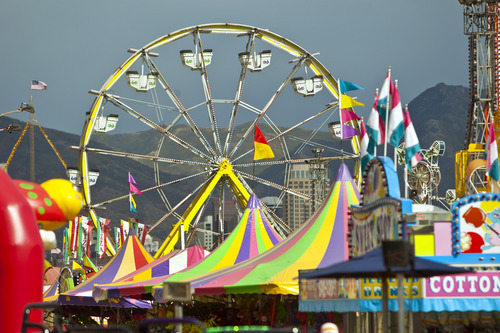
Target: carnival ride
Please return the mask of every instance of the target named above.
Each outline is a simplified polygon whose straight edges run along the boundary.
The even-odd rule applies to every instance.
[[[412,193],[412,198],[415,203],[430,203],[441,202],[446,208],[458,198],[473,194],[491,191],[488,187],[489,178],[487,174],[486,161],[484,156],[486,143],[489,133],[489,125],[493,122],[496,139],[500,136],[500,114],[498,110],[500,102],[500,62],[499,55],[500,25],[500,1],[478,0],[458,0],[464,6],[464,33],[468,38],[469,74],[469,109],[465,141],[465,149],[457,152],[455,156],[455,189],[447,189],[444,199],[437,194],[437,186],[441,179],[437,158],[440,154],[433,154],[444,148],[444,142],[435,143],[428,149],[421,150],[424,159],[408,173],[406,184]],[[405,156],[401,145],[398,149],[398,159]]]
[[[458,0],[464,6],[464,34],[468,36],[469,76],[470,97],[468,120],[465,142],[465,149],[456,153],[455,172],[456,196],[459,198],[468,195],[488,191],[487,187],[486,164],[484,158],[484,149],[488,135],[489,126],[493,121],[496,139],[500,136],[500,114],[498,110],[500,99],[500,86],[499,41],[500,1],[472,0]]]
[[[197,225],[206,209],[210,198],[216,197],[219,203],[215,210],[223,221],[225,196],[230,195],[242,210],[256,187],[265,186],[266,195],[275,195],[282,201],[285,194],[311,199],[311,193],[292,189],[289,182],[289,170],[292,163],[304,163],[308,158],[296,155],[291,150],[289,141],[296,139],[309,142],[320,127],[328,124],[337,110],[338,89],[336,78],[312,54],[290,40],[267,30],[245,25],[217,23],[188,27],[163,36],[138,49],[127,50],[133,54],[115,70],[98,91],[90,90],[96,96],[86,120],[79,147],[73,147],[80,151],[79,166],[82,190],[89,215],[95,223],[98,218],[97,210],[116,200],[127,200],[127,195],[97,202],[91,190],[92,162],[106,155],[130,158],[152,166],[156,185],[141,191],[156,191],[164,204],[164,215],[151,226],[150,231],[169,218],[176,223],[155,257],[168,253],[190,228]],[[112,149],[103,149],[93,146],[98,135],[112,131],[123,133],[138,132],[148,138],[138,145],[133,142],[121,142]],[[277,157],[273,160],[253,161],[253,132],[258,123]],[[329,148],[333,155],[330,159],[358,159],[358,136],[351,138],[351,151]],[[275,213],[276,207],[268,207],[261,203],[265,214],[282,234],[291,230]],[[198,183],[180,200],[173,199],[168,189],[194,181]],[[255,176],[255,168],[267,171],[265,176]],[[165,172],[178,177],[172,180],[164,180]],[[356,162],[354,177],[359,180],[360,176]],[[109,241],[109,253],[116,253]],[[281,181],[273,180],[279,175]]]
[[[455,189],[450,189],[446,190],[445,197],[441,197],[438,192],[438,187],[441,181],[441,173],[439,165],[439,157],[444,156],[446,145],[444,141],[437,140],[428,148],[421,149],[419,153],[422,157],[421,161],[409,170],[405,169],[404,180],[406,187],[410,192],[405,196],[409,198],[416,204],[434,204],[439,203],[449,209],[450,206],[456,199]],[[396,148],[398,165],[403,165],[406,169],[405,152],[405,143],[403,142]]]

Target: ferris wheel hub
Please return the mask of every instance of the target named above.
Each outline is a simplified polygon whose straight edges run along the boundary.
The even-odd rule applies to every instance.
[[[219,172],[223,173],[224,174],[228,174],[226,173],[232,172],[233,167],[227,159],[224,159],[219,165]]]

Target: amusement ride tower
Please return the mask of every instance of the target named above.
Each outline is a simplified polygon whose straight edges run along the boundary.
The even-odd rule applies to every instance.
[[[499,92],[500,81],[499,70],[499,26],[500,0],[458,0],[464,7],[464,33],[468,38],[470,99],[469,104],[468,122],[465,141],[465,150],[458,152],[456,156],[456,197],[462,197],[466,195],[487,191],[486,162],[483,156],[490,123],[494,121],[496,138],[500,135]]]

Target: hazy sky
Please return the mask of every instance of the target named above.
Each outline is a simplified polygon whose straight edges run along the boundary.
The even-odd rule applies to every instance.
[[[214,0],[152,1],[108,0],[65,1],[45,0],[3,1],[0,7],[1,88],[0,97],[1,113],[17,109],[22,102],[29,102],[30,80],[39,80],[48,84],[48,91],[33,91],[35,117],[43,127],[80,134],[84,123],[84,118],[94,98],[87,90],[100,88],[108,77],[129,55],[125,51],[130,48],[139,48],[164,35],[182,28],[205,23],[236,23],[265,28],[291,40],[312,53],[321,52],[317,57],[333,75],[367,88],[356,95],[367,107],[359,113],[367,112],[372,103],[375,90],[382,85],[388,66],[392,67],[393,78],[398,79],[402,103],[408,103],[425,90],[441,82],[451,85],[468,85],[467,40],[463,33],[463,9],[457,0],[351,0],[347,1],[327,0],[318,1],[276,0],[260,1]],[[18,115],[18,119],[28,121],[28,113]]]

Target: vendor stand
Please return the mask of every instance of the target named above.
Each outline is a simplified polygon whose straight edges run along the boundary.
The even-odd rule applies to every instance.
[[[496,194],[480,194],[463,198],[453,204],[451,214],[416,213],[406,207],[405,199],[399,199],[399,186],[392,161],[383,157],[372,160],[367,167],[362,191],[364,202],[362,206],[351,206],[351,221],[349,243],[351,259],[361,255],[380,245],[383,240],[409,239],[417,257],[453,266],[472,269],[476,272],[427,278],[407,277],[403,282],[405,310],[408,311],[407,321],[410,331],[420,331],[426,328],[433,329],[438,332],[460,327],[461,332],[478,328],[500,331],[500,274],[498,270],[500,257],[500,244],[496,230],[500,231],[500,196]],[[299,311],[356,313],[357,323],[369,327],[380,326],[379,314],[382,309],[382,279],[366,278],[353,279],[317,279],[313,281],[300,280]],[[389,282],[388,311],[397,311],[397,280],[392,278]],[[390,209],[384,202],[393,201]]]

